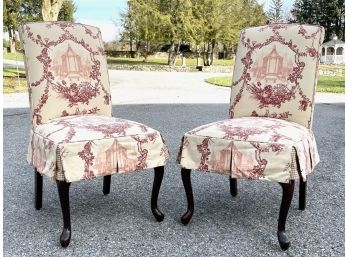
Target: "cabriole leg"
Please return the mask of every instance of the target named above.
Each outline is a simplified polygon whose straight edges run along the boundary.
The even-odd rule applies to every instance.
[[[302,176],[300,176],[299,189],[299,210],[304,210],[306,207],[306,192],[307,182],[304,182],[302,178]]]
[[[104,176],[103,179],[103,194],[106,195],[110,193],[111,177],[111,175],[106,175],[108,176]]]
[[[191,176],[191,170],[183,168],[181,170],[181,174],[184,187],[186,193],[187,201],[187,211],[182,215],[181,220],[182,224],[187,225],[189,222],[193,214],[194,210],[194,202],[192,188],[190,174]]]
[[[151,197],[151,208],[152,212],[155,217],[156,220],[160,222],[163,221],[164,217],[164,215],[159,209],[157,205],[158,197],[162,181],[164,172],[164,166],[154,167],[154,179]]]
[[[286,221],[288,213],[289,207],[290,207],[293,195],[294,187],[294,180],[290,180],[290,182],[288,183],[280,183],[283,192],[280,210],[279,215],[278,226],[278,230],[277,234],[279,243],[282,250],[284,250],[284,251],[288,249],[290,245],[290,242],[286,234],[285,228],[286,226]]]
[[[63,216],[63,230],[60,237],[60,243],[62,247],[66,247],[69,245],[71,237],[71,229],[70,214],[69,197],[69,193],[70,183],[69,183],[65,181],[56,181],[58,190],[61,207]]]
[[[230,177],[230,191],[231,195],[235,197],[235,195],[236,197],[238,193],[237,184],[237,179],[235,178]]]
[[[35,169],[35,203],[35,208],[38,210],[42,208],[42,200],[43,182],[43,178],[41,174]]]

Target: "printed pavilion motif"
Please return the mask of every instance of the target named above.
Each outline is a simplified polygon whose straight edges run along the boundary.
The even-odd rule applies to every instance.
[[[214,172],[231,176],[235,178],[262,179],[286,183],[301,176],[305,181],[307,175],[312,172],[319,159],[316,143],[311,129],[314,104],[314,96],[320,55],[319,50],[324,37],[324,31],[322,27],[306,25],[290,24],[271,24],[265,26],[249,28],[241,32],[234,68],[230,105],[229,120],[218,121],[195,128],[185,134],[182,139],[177,161],[183,168]]]
[[[111,117],[111,99],[107,66],[100,30],[95,27],[77,23],[65,22],[45,22],[43,23],[29,23],[22,26],[19,31],[25,54],[25,61],[29,88],[32,123],[27,159],[39,172],[53,179],[71,182],[90,179],[115,173],[130,172],[155,167],[164,166],[169,156],[167,147],[159,132],[141,123]]]
[[[53,59],[53,63],[52,70],[55,75],[61,79],[78,80],[82,78],[88,78],[92,69],[91,68],[92,64],[90,60],[84,56],[75,52],[72,48],[70,42],[65,52],[57,56]]]
[[[293,68],[293,61],[287,56],[281,56],[277,50],[276,45],[274,45],[272,51],[264,57],[260,56],[255,62],[251,69],[251,73],[254,78],[259,81],[264,80],[267,84],[267,82],[274,83],[278,82],[287,83],[288,77],[291,72]]]

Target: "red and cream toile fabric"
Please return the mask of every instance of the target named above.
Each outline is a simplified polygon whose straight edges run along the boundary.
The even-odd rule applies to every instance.
[[[27,77],[30,93],[30,99],[32,119],[34,127],[55,118],[71,115],[86,114],[96,114],[100,115],[111,116],[111,102],[108,73],[103,44],[100,31],[98,28],[86,25],[67,22],[49,22],[45,23],[31,23],[23,25],[19,30],[21,40],[25,53],[25,60],[27,73]]]
[[[317,81],[318,67],[320,59],[320,49],[324,36],[324,30],[322,27],[306,25],[290,24],[274,24],[265,26],[245,29],[241,33],[237,51],[235,66],[233,74],[233,81],[231,91],[230,114],[230,118],[255,116],[262,117],[271,117],[295,122],[308,128],[311,128],[314,103],[315,88]]]
[[[314,137],[311,130],[314,102],[314,98],[320,54],[319,50],[324,37],[324,29],[318,26],[291,24],[273,24],[260,27],[249,28],[242,31],[238,45],[231,92],[230,113],[230,120],[221,121],[202,126],[185,133],[181,145],[177,161],[183,168],[216,172],[238,178],[261,179],[283,182],[299,178],[294,169],[298,168],[304,180],[319,161],[318,153]]]
[[[34,166],[41,173],[53,178],[57,179],[57,173],[59,169],[57,166],[57,159],[61,163],[66,181],[70,182],[118,173],[130,172],[164,165],[169,156],[167,148],[159,132],[142,124],[135,122],[111,117],[94,115],[81,115],[64,117],[55,119],[47,123],[37,126],[31,130],[30,143],[28,149],[28,162]],[[57,156],[57,148],[59,151],[59,156]]]
[[[319,162],[319,158],[314,137],[310,131],[299,124],[278,119],[270,118],[248,117],[244,117],[220,121],[201,126],[186,133],[183,138],[179,155],[179,161],[182,166],[188,169],[196,169],[202,171],[209,171],[227,175],[237,178],[262,179],[283,182],[298,178],[298,175],[292,171],[292,165],[296,165],[291,153],[295,150],[298,155],[301,174],[304,179],[312,171],[314,166]]]
[[[46,23],[31,23],[23,25],[19,31],[24,50],[32,118],[32,127],[28,151],[27,160],[41,173],[53,179],[71,182],[110,174],[135,171],[164,165],[169,157],[166,145],[159,132],[140,123],[111,117],[111,102],[109,81],[106,60],[99,28],[81,24],[66,22],[48,22]]]

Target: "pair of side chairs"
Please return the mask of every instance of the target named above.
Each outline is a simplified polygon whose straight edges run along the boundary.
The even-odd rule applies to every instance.
[[[295,179],[300,181],[299,205],[301,210],[305,209],[306,187],[306,177],[319,161],[315,140],[311,129],[313,116],[314,98],[320,54],[319,50],[324,36],[323,27],[294,24],[274,24],[241,30],[232,82],[229,119],[201,126],[184,134],[177,160],[181,168],[181,175],[188,202],[187,210],[180,220],[186,225],[193,215],[194,203],[190,175],[191,169],[230,176],[230,195],[237,196],[237,179],[261,179],[280,183],[283,191],[280,209],[277,234],[280,247],[284,250],[288,249],[290,243],[285,231],[285,224],[294,189]],[[63,230],[60,237],[61,246],[68,247],[71,237],[69,198],[69,187],[72,182],[103,176],[103,192],[106,196],[110,191],[111,174],[124,173],[154,168],[154,181],[151,198],[151,210],[157,221],[162,221],[165,217],[156,205],[164,172],[164,166],[170,157],[161,133],[143,124],[113,117],[107,66],[100,30],[96,27],[70,22],[25,23],[19,30],[24,51],[30,101],[32,122],[27,159],[30,164],[35,167],[35,209],[41,209],[43,174],[56,181],[63,215]]]

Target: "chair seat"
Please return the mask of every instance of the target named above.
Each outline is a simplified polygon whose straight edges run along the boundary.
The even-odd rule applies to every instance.
[[[97,176],[104,176],[118,172],[120,173],[140,170],[148,168],[152,168],[164,165],[169,156],[167,148],[159,132],[143,124],[132,121],[106,116],[92,115],[77,115],[54,119],[47,123],[39,125],[31,130],[31,134],[27,159],[29,163],[36,167],[39,172],[55,179],[62,180],[60,170],[64,171],[64,179],[69,182],[93,178]]]
[[[319,157],[314,137],[311,131],[304,127],[296,123],[273,118],[253,117],[245,117],[225,120],[212,123],[198,127],[186,133],[183,137],[177,161],[184,168],[215,172],[228,175],[235,178],[260,179],[270,180],[284,183],[290,180],[298,178],[297,167],[296,159],[298,159],[299,169],[304,181],[308,175],[319,161]]]

